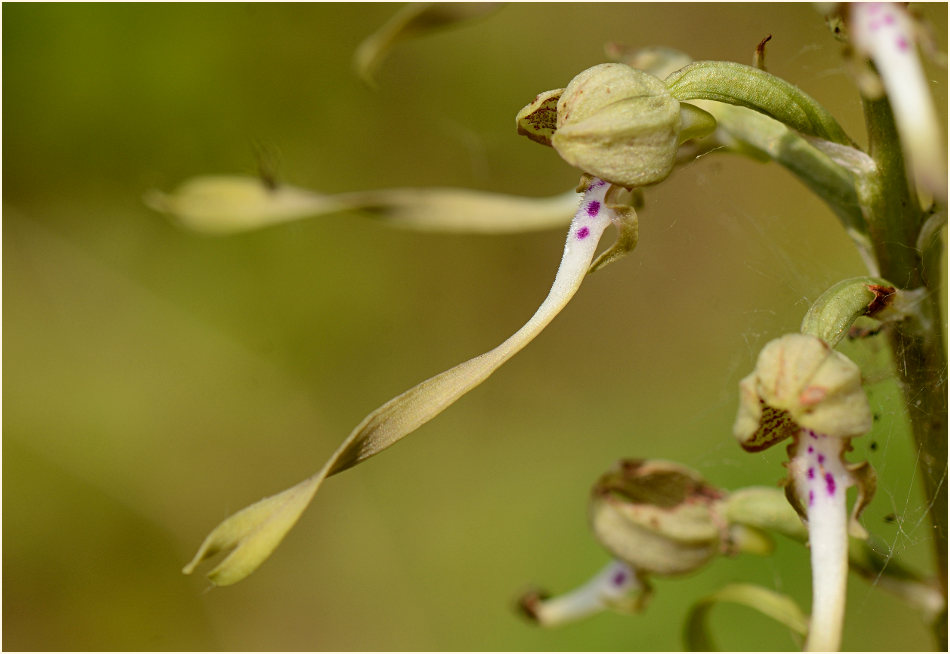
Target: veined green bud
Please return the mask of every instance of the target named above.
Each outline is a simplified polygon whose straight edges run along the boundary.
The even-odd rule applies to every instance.
[[[681,130],[680,105],[660,79],[617,62],[595,66],[577,75],[567,86],[557,103],[557,129],[551,137],[551,144],[566,161],[584,171],[612,183],[630,188],[658,182],[668,176],[673,167]]]
[[[760,353],[755,370],[740,382],[740,405],[733,432],[746,451],[763,450],[803,429],[838,438],[849,438],[861,435],[870,430],[872,422],[871,412],[862,386],[859,368],[845,356],[833,350],[819,338],[802,334],[788,334],[768,343]]]
[[[644,574],[672,575],[690,572],[702,566],[721,550],[725,523],[719,515],[725,493],[707,484],[696,472],[679,464],[663,461],[622,460],[616,467],[600,478],[593,488],[589,510],[594,535],[615,557],[626,562]]]

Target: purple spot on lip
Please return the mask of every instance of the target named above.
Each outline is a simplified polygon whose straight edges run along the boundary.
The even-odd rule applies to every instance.
[[[627,578],[625,571],[617,571],[612,578],[613,585],[617,586],[621,586],[626,582]]]
[[[825,455],[821,454],[819,454],[818,457],[818,462],[819,464],[823,464],[825,460]]]
[[[599,212],[600,208],[600,203],[597,201],[591,201],[587,207],[587,212],[588,216],[592,217],[596,217]]]
[[[588,236],[590,232],[588,228],[586,226],[581,228],[576,232],[577,239],[584,239]]]
[[[809,430],[808,433],[809,437],[814,438],[812,439],[817,439],[817,436],[814,431]]]
[[[893,24],[895,20],[894,16],[891,14],[886,14],[883,19],[886,24]]]
[[[807,477],[810,479],[814,479],[814,468],[808,468],[807,473]]]
[[[814,492],[810,490],[808,494],[808,506],[812,506],[814,502]]]
[[[897,45],[900,50],[907,50],[908,46],[908,42],[903,37],[899,37],[897,41]]]
[[[830,473],[825,473],[825,477],[826,487],[829,495],[834,495],[836,487],[836,484],[833,475]]]
[[[814,451],[814,450],[813,446],[808,446],[807,451],[809,453],[813,453]]]

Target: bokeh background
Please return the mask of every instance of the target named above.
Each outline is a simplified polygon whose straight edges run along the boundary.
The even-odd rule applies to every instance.
[[[807,611],[810,585],[806,550],[781,541],[773,557],[724,559],[687,578],[658,580],[653,604],[639,617],[606,614],[554,631],[536,629],[517,616],[513,601],[531,583],[559,593],[580,584],[608,560],[586,528],[586,499],[591,482],[621,456],[676,458],[725,488],[775,483],[783,476],[784,447],[755,456],[742,453],[730,436],[738,382],[766,340],[795,329],[809,303],[834,281],[864,272],[860,261],[831,213],[783,169],[726,156],[704,156],[647,193],[638,250],[588,280],[575,300],[539,338],[483,385],[399,446],[330,481],[272,559],[237,587],[209,590],[205,578],[179,573],[209,529],[231,512],[308,476],[368,411],[420,380],[497,344],[529,318],[553,279],[563,240],[561,230],[503,237],[420,234],[396,230],[361,214],[341,214],[218,239],[187,233],[143,206],[142,193],[206,173],[255,173],[263,149],[287,182],[327,191],[406,186],[459,186],[541,196],[576,185],[577,175],[554,152],[516,136],[512,117],[539,91],[563,86],[580,70],[603,61],[604,42],[672,46],[700,58],[750,62],[756,43],[771,33],[767,65],[823,102],[859,142],[863,140],[860,104],[836,43],[811,5],[513,4],[475,22],[402,44],[383,65],[374,91],[351,71],[354,48],[398,9],[398,5],[4,5],[3,10],[3,330],[3,645],[4,649],[191,650],[680,650],[683,617],[692,601],[730,581],[745,580],[790,593]],[[849,350],[864,362],[879,420],[852,456],[872,459],[882,485],[865,521],[896,553],[925,571],[929,565],[927,526],[892,375],[875,340]],[[849,649],[913,650],[931,647],[919,615],[877,589],[853,577],[844,645]],[[711,615],[723,649],[789,649],[797,646],[789,631],[746,609],[723,605]],[[947,6],[919,6],[931,20],[937,47],[946,51]],[[946,116],[946,71],[929,65],[940,113]]]

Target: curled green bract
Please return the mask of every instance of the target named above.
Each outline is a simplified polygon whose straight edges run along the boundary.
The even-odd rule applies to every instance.
[[[845,145],[853,145],[851,140],[830,113],[815,100],[795,86],[773,75],[753,67],[732,62],[712,61],[700,61],[686,66],[667,77],[665,83],[672,96],[681,102],[695,99],[712,100],[746,107],[767,115],[804,134]]]
[[[897,291],[893,285],[883,279],[868,277],[860,277],[841,281],[824,292],[811,306],[802,321],[801,333],[818,337],[833,347],[843,338],[856,319],[862,316],[869,316],[873,317],[885,309],[891,302]]]
[[[730,584],[696,602],[691,609],[687,619],[684,635],[689,651],[717,651],[706,624],[707,614],[714,605],[720,603],[730,603],[742,605],[752,609],[783,624],[803,637],[808,631],[808,619],[791,597],[754,584]]]

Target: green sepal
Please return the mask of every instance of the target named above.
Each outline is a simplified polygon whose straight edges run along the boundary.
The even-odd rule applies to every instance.
[[[747,107],[771,117],[802,133],[845,145],[853,145],[851,140],[830,113],[816,101],[795,86],[771,74],[753,67],[732,62],[712,61],[700,61],[689,65],[671,74],[665,82],[673,96],[681,102],[698,99],[712,100]]]

